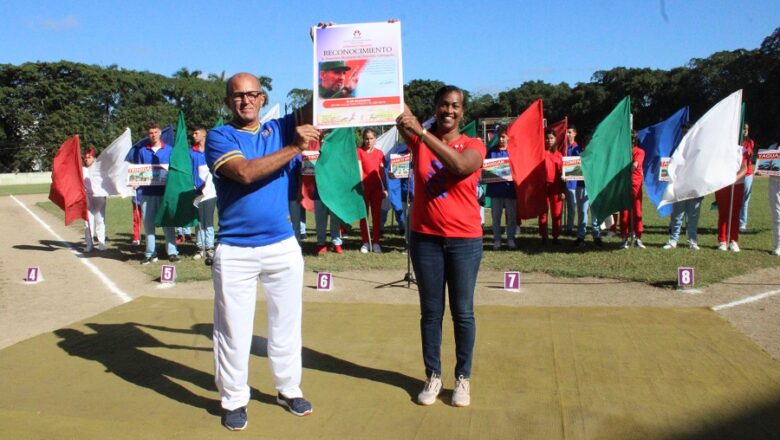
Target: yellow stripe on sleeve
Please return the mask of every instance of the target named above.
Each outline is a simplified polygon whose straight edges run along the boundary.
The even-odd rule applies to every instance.
[[[240,157],[244,157],[240,150],[234,150],[229,152],[228,152],[223,155],[214,162],[213,171],[215,172],[223,165],[230,160]]]

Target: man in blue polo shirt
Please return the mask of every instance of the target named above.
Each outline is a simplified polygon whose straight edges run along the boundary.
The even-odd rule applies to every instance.
[[[206,160],[213,175],[217,196],[219,237],[212,268],[215,293],[214,329],[215,381],[219,391],[224,412],[222,422],[229,430],[243,430],[247,424],[246,407],[251,396],[247,381],[258,277],[262,281],[268,303],[267,310],[268,336],[267,351],[279,403],[295,415],[304,416],[312,412],[312,405],[304,399],[300,386],[302,367],[301,353],[302,349],[301,324],[302,308],[303,258],[289,217],[288,183],[292,160],[304,150],[310,141],[318,139],[320,133],[311,125],[296,125],[311,122],[311,104],[293,114],[259,125],[262,92],[257,77],[247,73],[239,73],[230,78],[227,84],[225,103],[234,115],[230,123],[209,131],[206,143]]]
[[[161,203],[165,186],[140,186],[136,191],[141,207],[141,212],[146,244],[145,254],[141,264],[148,264],[157,260],[155,229],[155,217]],[[149,144],[138,148],[128,154],[126,160],[135,164],[168,165],[174,148],[161,141],[161,131],[158,124],[154,121],[148,121],[146,126]],[[171,263],[179,261],[178,252],[175,242],[175,232],[173,227],[162,227],[166,244],[166,253]]]

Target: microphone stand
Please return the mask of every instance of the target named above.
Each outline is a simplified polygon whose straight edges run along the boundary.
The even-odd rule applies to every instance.
[[[416,280],[411,270],[411,259],[409,245],[410,226],[411,208],[409,204],[409,192],[407,189],[404,203],[406,208],[404,239],[406,243],[407,267],[407,271],[402,279],[378,285],[374,288],[397,287],[403,287],[402,283],[406,283],[406,288],[410,289],[412,284],[418,285],[417,284]],[[411,174],[408,179],[414,178]]]

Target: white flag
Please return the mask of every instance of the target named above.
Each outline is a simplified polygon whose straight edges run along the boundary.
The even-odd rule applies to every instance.
[[[215,187],[213,183],[212,176],[206,164],[199,166],[198,172],[200,179],[204,181],[203,189],[201,194],[196,197],[193,201],[193,205],[197,208],[202,201],[208,200],[216,197],[216,192]]]
[[[280,118],[280,106],[278,103],[273,106],[261,117],[259,122],[261,125],[271,120]]]
[[[669,182],[659,207],[676,202],[707,195],[734,183],[742,162],[742,147],[738,145],[740,130],[740,122],[742,95],[742,90],[738,90],[715,105],[691,127],[674,152],[668,167]]]
[[[131,138],[131,130],[128,128],[117,138],[98,156],[92,166],[88,167],[90,175],[89,182],[94,196],[116,196],[127,197],[133,195],[133,189],[127,186],[128,162],[125,162],[125,158],[132,147]]]
[[[376,139],[375,146],[381,150],[387,156],[390,154],[395,154],[402,150],[405,144],[402,138],[399,137],[397,127],[393,126],[391,129],[384,133]],[[423,122],[422,125],[425,129],[429,129],[435,121],[435,116]]]
[[[398,148],[398,129],[394,126],[377,138],[375,143],[375,147],[379,149],[387,156],[388,154],[395,153]]]

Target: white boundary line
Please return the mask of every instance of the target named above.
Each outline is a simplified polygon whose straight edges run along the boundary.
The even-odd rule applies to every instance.
[[[737,306],[739,305],[751,303],[766,298],[779,294],[780,294],[780,289],[771,291],[748,297],[732,302],[724,304],[713,306],[712,309],[713,311],[717,311]]]
[[[131,301],[133,298],[123,291],[111,280],[95,265],[85,258],[79,257],[79,261],[85,265],[94,274],[99,278],[102,283],[124,303]],[[76,249],[67,242],[47,224],[18,199],[12,195],[9,196],[24,209],[43,227],[48,231],[62,244],[73,252],[77,256],[81,255],[81,252]]]

